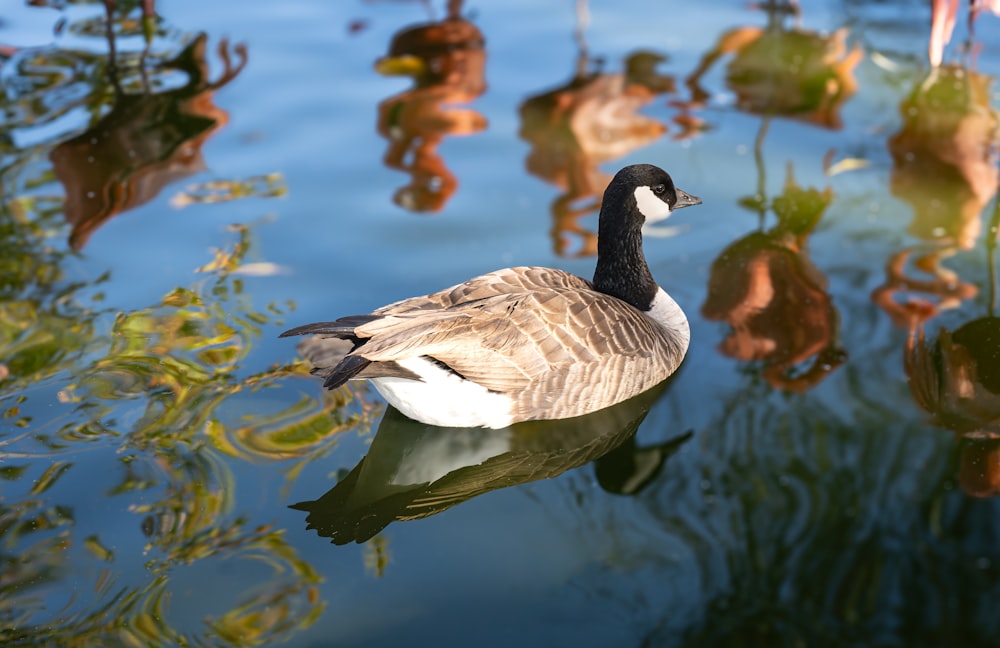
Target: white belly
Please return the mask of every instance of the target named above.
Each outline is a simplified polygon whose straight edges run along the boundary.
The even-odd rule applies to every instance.
[[[512,424],[511,401],[508,397],[488,390],[482,386],[464,379],[423,358],[410,358],[396,362],[405,368],[422,377],[422,381],[390,377],[376,378],[369,380],[377,391],[392,405],[409,418],[433,425],[445,427],[474,427],[503,428]]]

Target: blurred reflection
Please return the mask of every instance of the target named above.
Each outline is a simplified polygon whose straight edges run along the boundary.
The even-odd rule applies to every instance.
[[[779,222],[771,230],[754,232],[726,248],[712,265],[707,298],[701,312],[706,319],[726,322],[733,329],[718,348],[725,355],[743,361],[763,362],[763,377],[773,387],[800,393],[812,388],[847,359],[839,343],[839,316],[826,289],[827,279],[810,261],[806,247],[807,240],[833,198],[831,190],[803,189],[796,184],[789,164],[784,192],[770,204]],[[812,358],[811,366],[799,372],[796,366]]]
[[[958,10],[961,0],[932,0],[931,5],[932,12],[931,27],[931,32],[928,45],[928,56],[932,66],[939,66],[942,61],[944,47],[950,42],[956,20]],[[971,41],[974,30],[974,24],[979,14],[984,11],[990,10],[996,15],[1000,16],[1000,0],[969,0],[969,13],[967,19],[968,30]]]
[[[1000,494],[1000,438],[990,437],[983,438],[966,438],[960,441],[961,451],[959,474],[959,481],[963,491],[972,496],[981,498],[992,497]]]
[[[922,327],[910,337],[906,347],[905,366],[914,399],[921,408],[931,414],[933,423],[952,431],[962,438],[959,478],[963,490],[973,496],[984,497],[1000,495],[1000,319],[992,315],[966,323],[953,332],[942,328],[934,341],[925,340]]]
[[[905,348],[904,365],[914,399],[919,406],[931,415],[933,423],[952,431],[962,438],[959,477],[962,488],[970,495],[984,497],[1000,494],[1000,317],[996,316],[996,281],[995,252],[997,231],[1000,226],[1000,205],[996,205],[987,246],[989,265],[989,298],[986,316],[969,321],[952,332],[943,327],[932,341],[926,341],[922,323],[913,327]]]
[[[520,107],[521,125],[520,136],[532,145],[526,163],[527,171],[560,188],[561,193],[552,204],[554,250],[558,255],[580,257],[596,255],[598,234],[581,226],[578,221],[581,217],[599,212],[604,189],[612,176],[599,170],[599,165],[619,158],[658,139],[667,129],[663,124],[637,112],[659,94],[673,92],[673,77],[659,75],[654,67],[666,58],[659,54],[641,51],[628,55],[624,73],[603,73],[582,50],[578,56],[575,75],[567,84],[527,99]],[[571,240],[575,237],[581,241],[575,251],[570,252]]]
[[[77,376],[80,368],[104,342],[93,323],[108,307],[81,295],[98,290],[111,279],[109,273],[84,282],[63,267],[71,253],[63,246],[53,246],[50,233],[63,230],[64,219],[73,224],[70,242],[78,250],[102,221],[153,196],[167,180],[182,174],[185,163],[197,168],[197,148],[226,115],[211,105],[211,88],[221,86],[240,70],[228,67],[223,79],[211,84],[206,78],[205,39],[171,29],[168,39],[161,31],[146,32],[151,19],[144,4],[140,20],[136,20],[136,3],[119,3],[120,12],[107,13],[79,2],[64,28],[76,36],[77,49],[50,46],[20,49],[4,66],[0,103],[5,119],[0,140],[0,178],[4,182],[0,204],[0,377],[6,390],[25,389],[58,374]],[[93,115],[91,128],[71,140],[65,129],[81,115]],[[135,49],[140,33],[148,37],[141,52]],[[65,186],[65,200],[54,183],[58,178]],[[171,87],[157,95],[147,88]],[[40,162],[50,155],[53,165]],[[158,47],[149,48],[155,34]],[[188,44],[182,53],[177,41]]]
[[[382,75],[404,75],[412,78],[414,87],[379,103],[377,132],[389,142],[383,161],[388,167],[406,172],[411,176],[409,184],[397,190],[393,198],[397,205],[414,212],[432,212],[441,210],[455,191],[458,183],[437,150],[446,136],[472,134],[483,130],[487,124],[485,117],[475,110],[455,107],[473,101],[486,90],[484,71],[486,56],[483,37],[478,28],[460,16],[461,2],[448,2],[448,15],[444,20],[405,28],[393,38],[388,54],[376,62],[375,69]]]
[[[914,398],[921,407],[933,415],[935,423],[965,436],[984,438],[1000,438],[1000,318],[991,315],[968,322],[953,332],[942,328],[933,341],[925,340],[922,326],[909,338],[906,348],[905,365]]]
[[[374,413],[347,390],[322,397],[278,398],[261,408],[259,390],[273,391],[291,374],[305,374],[304,365],[252,368],[245,362],[265,328],[286,313],[278,303],[254,309],[238,271],[248,258],[259,258],[247,226],[233,226],[237,238],[191,288],[177,287],[147,309],[116,310],[108,332],[92,324],[96,314],[78,305],[77,287],[43,283],[22,302],[4,300],[7,286],[0,285],[0,355],[12,370],[0,393],[0,475],[4,483],[0,506],[0,561],[14,569],[0,569],[0,619],[17,621],[0,625],[0,645],[22,645],[274,645],[312,623],[323,604],[318,599],[319,573],[298,555],[282,530],[253,519],[253,512],[239,506],[239,485],[232,471],[235,458],[285,467],[289,483],[303,466],[336,442],[338,432],[367,428]],[[232,561],[250,580],[247,588],[220,588],[213,596],[212,609],[199,611],[200,625],[177,623],[168,602],[186,586],[173,579],[178,568],[217,569],[220,561]],[[60,413],[37,424],[31,414],[49,407]],[[109,451],[88,463],[80,452],[99,447]],[[57,373],[62,375],[57,396],[43,383]],[[94,509],[93,502],[111,502],[108,516]],[[52,274],[44,265],[21,264],[29,271]],[[138,526],[145,538],[120,531],[130,525]],[[42,403],[31,390],[42,382]],[[250,561],[264,572],[242,571]],[[253,403],[253,417],[244,416],[249,403]],[[91,488],[81,493],[81,477]],[[9,331],[26,329],[18,338]]]
[[[532,146],[525,163],[530,173],[558,187],[562,191],[552,204],[553,227],[552,232],[554,252],[561,256],[583,257],[597,255],[597,233],[580,225],[579,218],[599,212],[604,190],[612,176],[599,170],[601,164],[617,159],[658,139],[668,130],[661,122],[638,113],[658,95],[675,92],[674,78],[660,74],[655,68],[667,58],[655,52],[637,51],[626,57],[624,73],[602,73],[603,62],[589,57],[582,33],[586,18],[585,5],[579,5],[577,38],[580,46],[572,79],[562,86],[528,98],[520,107],[521,127],[519,135]],[[580,239],[576,250],[570,251],[573,238]]]
[[[782,24],[790,16],[798,17],[798,4],[771,2],[760,5],[768,14],[768,27],[741,27],[725,33],[686,81],[692,95],[691,107],[701,106],[710,96],[701,86],[701,79],[721,56],[733,54],[726,70],[726,85],[736,96],[736,107],[742,111],[763,116],[753,149],[759,177],[755,195],[743,199],[740,204],[759,215],[761,229],[729,246],[712,265],[707,299],[701,310],[706,319],[726,322],[733,329],[719,347],[723,354],[745,362],[761,362],[763,378],[774,388],[798,392],[810,390],[847,359],[839,341],[839,316],[827,291],[827,278],[812,264],[805,244],[834,197],[831,190],[802,189],[796,182],[789,164],[783,193],[769,203],[766,197],[766,167],[762,147],[773,117],[784,117],[831,129],[841,128],[840,108],[858,89],[852,72],[863,56],[859,46],[847,50],[845,28],[827,36]],[[770,231],[763,230],[768,210],[773,210],[778,222]],[[811,365],[801,371],[798,366],[811,360]]]
[[[416,422],[389,407],[365,457],[329,491],[316,500],[297,503],[292,508],[307,511],[307,527],[338,544],[367,541],[393,521],[427,517],[492,490],[552,477],[608,454],[634,434],[652,406],[666,388],[669,380],[633,399],[580,418],[520,424],[504,430],[435,427]],[[640,450],[631,444],[598,469],[599,482],[613,492],[629,495],[638,491],[654,477],[678,445],[677,441]]]
[[[50,154],[56,176],[66,190],[65,217],[72,226],[70,245],[77,250],[83,247],[92,233],[106,221],[117,214],[151,201],[166,185],[204,169],[200,148],[210,135],[228,121],[228,115],[212,103],[214,91],[224,86],[237,76],[246,63],[246,50],[241,44],[234,47],[239,62],[232,62],[227,41],[220,41],[218,53],[224,67],[222,75],[215,81],[210,80],[206,58],[207,36],[201,33],[174,59],[155,66],[153,72],[162,76],[181,71],[187,78],[185,85],[161,92],[145,91],[135,94],[123,92],[113,66],[108,67],[116,97],[111,111],[83,133],[56,146]]]
[[[827,34],[804,30],[797,26],[790,29],[783,26],[786,15],[798,15],[797,5],[788,3],[769,2],[759,5],[768,12],[768,27],[740,27],[724,33],[714,47],[705,54],[696,69],[685,81],[691,92],[691,107],[702,106],[711,96],[701,85],[701,80],[719,58],[732,53],[732,58],[726,68],[726,87],[735,94],[735,107],[744,112],[765,116],[781,116],[832,129],[839,129],[842,124],[840,110],[858,88],[852,72],[864,56],[857,44],[849,50],[846,43],[848,32],[843,28]]]
[[[981,231],[980,214],[997,190],[995,148],[997,141],[998,113],[991,107],[989,95],[992,78],[957,66],[945,66],[936,69],[916,87],[899,108],[903,122],[900,130],[889,139],[888,146],[894,160],[890,187],[893,195],[911,205],[915,216],[908,231],[925,243],[905,248],[891,256],[886,267],[886,282],[872,293],[872,300],[889,314],[897,325],[905,327],[924,321],[943,310],[954,308],[977,294],[976,285],[962,281],[955,272],[942,266],[941,262],[958,251],[972,249]],[[912,267],[922,272],[924,277],[912,277],[906,273],[912,257]],[[933,299],[911,297],[912,293],[920,293]],[[907,296],[904,302],[897,301],[898,292]]]

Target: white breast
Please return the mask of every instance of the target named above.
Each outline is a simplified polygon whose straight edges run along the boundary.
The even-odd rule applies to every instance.
[[[660,287],[652,302],[650,310],[646,314],[676,336],[678,340],[682,341],[684,349],[688,347],[690,340],[690,329],[688,321],[682,309],[664,289]]]
[[[373,378],[370,382],[384,398],[406,416],[428,424],[447,427],[475,427],[502,428],[513,424],[512,402],[507,396],[493,392],[478,384],[461,378],[423,357],[399,359],[398,364],[420,376],[422,381],[391,377]]]

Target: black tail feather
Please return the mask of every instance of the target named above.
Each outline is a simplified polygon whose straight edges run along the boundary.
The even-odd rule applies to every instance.
[[[365,369],[372,361],[360,356],[346,355],[328,374],[324,382],[324,387],[332,390],[342,385]]]
[[[354,328],[381,318],[377,315],[356,315],[341,318],[331,322],[321,322],[304,325],[290,329],[280,334],[279,337],[286,337],[310,334],[315,334],[337,336],[354,336]]]

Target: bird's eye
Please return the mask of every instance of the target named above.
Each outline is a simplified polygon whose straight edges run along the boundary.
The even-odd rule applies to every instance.
[[[661,184],[654,186],[652,190],[657,195],[663,195],[666,189],[665,185]]]

